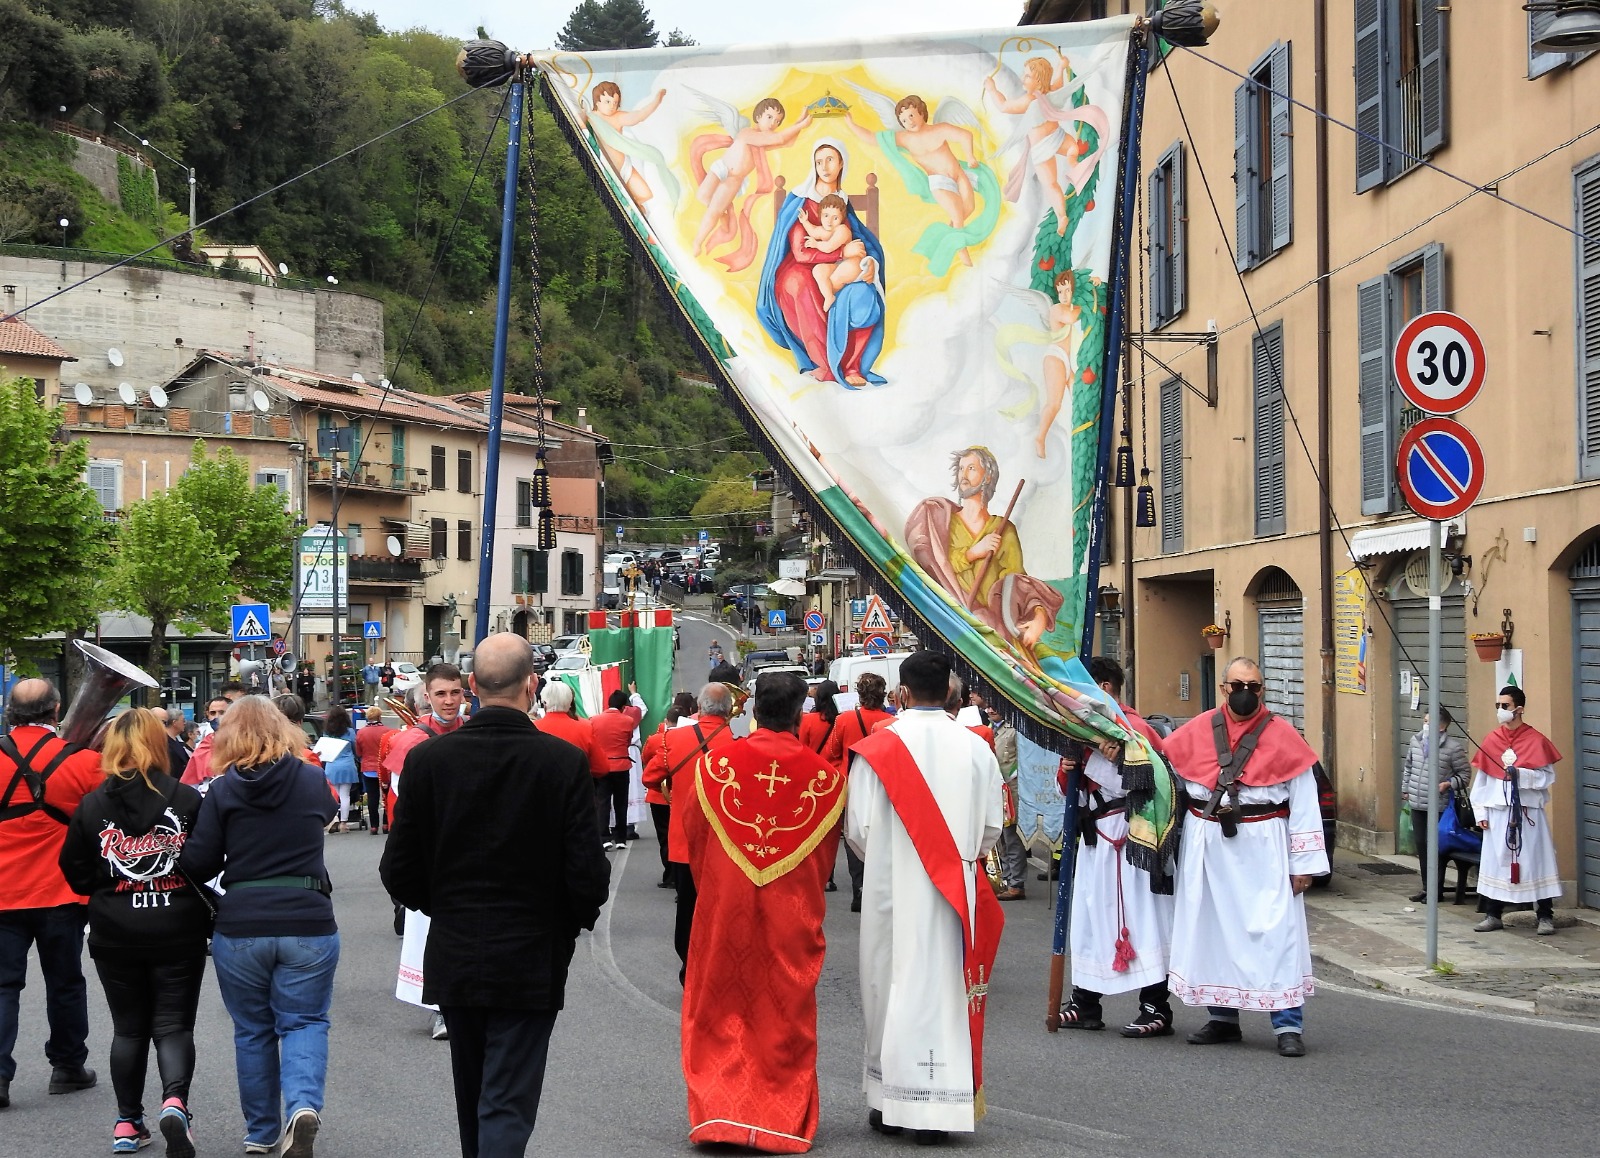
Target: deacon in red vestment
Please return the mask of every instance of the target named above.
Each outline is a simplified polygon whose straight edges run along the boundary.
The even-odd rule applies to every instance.
[[[688,802],[683,821],[690,866],[699,896],[686,974],[682,1010],[682,1062],[687,1089],[691,1144],[731,1143],[768,1153],[808,1152],[819,1121],[816,989],[824,957],[825,884],[836,854],[846,781],[839,770],[801,744],[796,734],[807,688],[792,672],[759,676],[754,695],[756,731],[696,760],[694,796],[674,801],[674,815]]]
[[[1545,736],[1522,719],[1527,697],[1519,686],[1506,685],[1497,694],[1497,727],[1487,736],[1471,761],[1476,771],[1470,791],[1471,802],[1484,834],[1479,872],[1480,910],[1486,915],[1474,931],[1489,932],[1501,929],[1504,904],[1535,902],[1537,935],[1555,935],[1553,901],[1563,890],[1546,810],[1555,778],[1555,766],[1563,757]]]

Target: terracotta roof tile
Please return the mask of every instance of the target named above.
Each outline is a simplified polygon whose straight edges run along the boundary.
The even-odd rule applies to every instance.
[[[25,322],[17,319],[0,319],[0,354],[6,354],[72,361],[78,360],[52,340]]]

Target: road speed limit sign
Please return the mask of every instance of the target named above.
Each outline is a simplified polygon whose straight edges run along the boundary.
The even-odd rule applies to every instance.
[[[1486,369],[1484,348],[1477,332],[1465,319],[1443,310],[1421,314],[1407,323],[1401,332],[1394,351],[1394,373],[1401,392],[1416,407],[1427,413],[1441,415],[1453,414],[1467,407],[1475,398],[1483,385]]]

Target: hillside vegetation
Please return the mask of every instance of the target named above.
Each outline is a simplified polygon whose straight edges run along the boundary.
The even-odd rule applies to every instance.
[[[298,278],[338,277],[341,286],[384,301],[391,376],[403,386],[432,393],[489,385],[505,132],[499,91],[469,93],[453,69],[458,43],[421,30],[392,32],[330,0],[0,0],[0,228],[11,222],[8,240],[60,246],[59,216],[71,219],[67,244],[118,253],[137,252],[187,225],[170,198],[186,187],[186,173],[151,151],[167,203],[131,213],[110,205],[69,167],[71,140],[47,127],[58,116],[136,145],[118,123],[197,172],[199,217],[204,241],[259,245]],[[677,375],[700,372],[547,111],[533,101],[531,125],[543,291],[545,387],[567,422],[584,406],[588,422],[616,443],[619,462],[608,470],[608,518],[656,519],[662,532],[687,517],[715,479],[741,478],[764,465],[714,391]],[[528,206],[520,205],[507,388],[529,393],[533,382]],[[242,208],[239,204],[464,93],[452,106]],[[588,0],[573,16],[636,8],[638,0]]]

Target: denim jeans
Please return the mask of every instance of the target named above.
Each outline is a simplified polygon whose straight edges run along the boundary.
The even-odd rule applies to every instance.
[[[0,910],[0,1079],[13,1080],[16,1068],[13,1052],[18,1034],[20,994],[25,985],[30,945],[37,945],[46,994],[46,1011],[50,1034],[45,1046],[46,1057],[53,1067],[77,1067],[87,1062],[88,1021],[86,987],[81,962],[87,906],[75,903],[49,908]]]
[[[213,936],[212,956],[223,1000],[235,1024],[236,1067],[241,1106],[246,1122],[246,1142],[270,1144],[279,1140],[282,1123],[303,1107],[322,1111],[328,1058],[329,1009],[341,942],[338,933],[326,936],[232,937],[218,933]]]
[[[1270,1020],[1276,1034],[1292,1033],[1301,1033],[1303,1026],[1303,1006],[1270,1011]],[[1227,1007],[1208,1007],[1210,1018],[1216,1021],[1225,1021],[1238,1023],[1240,1010]]]

